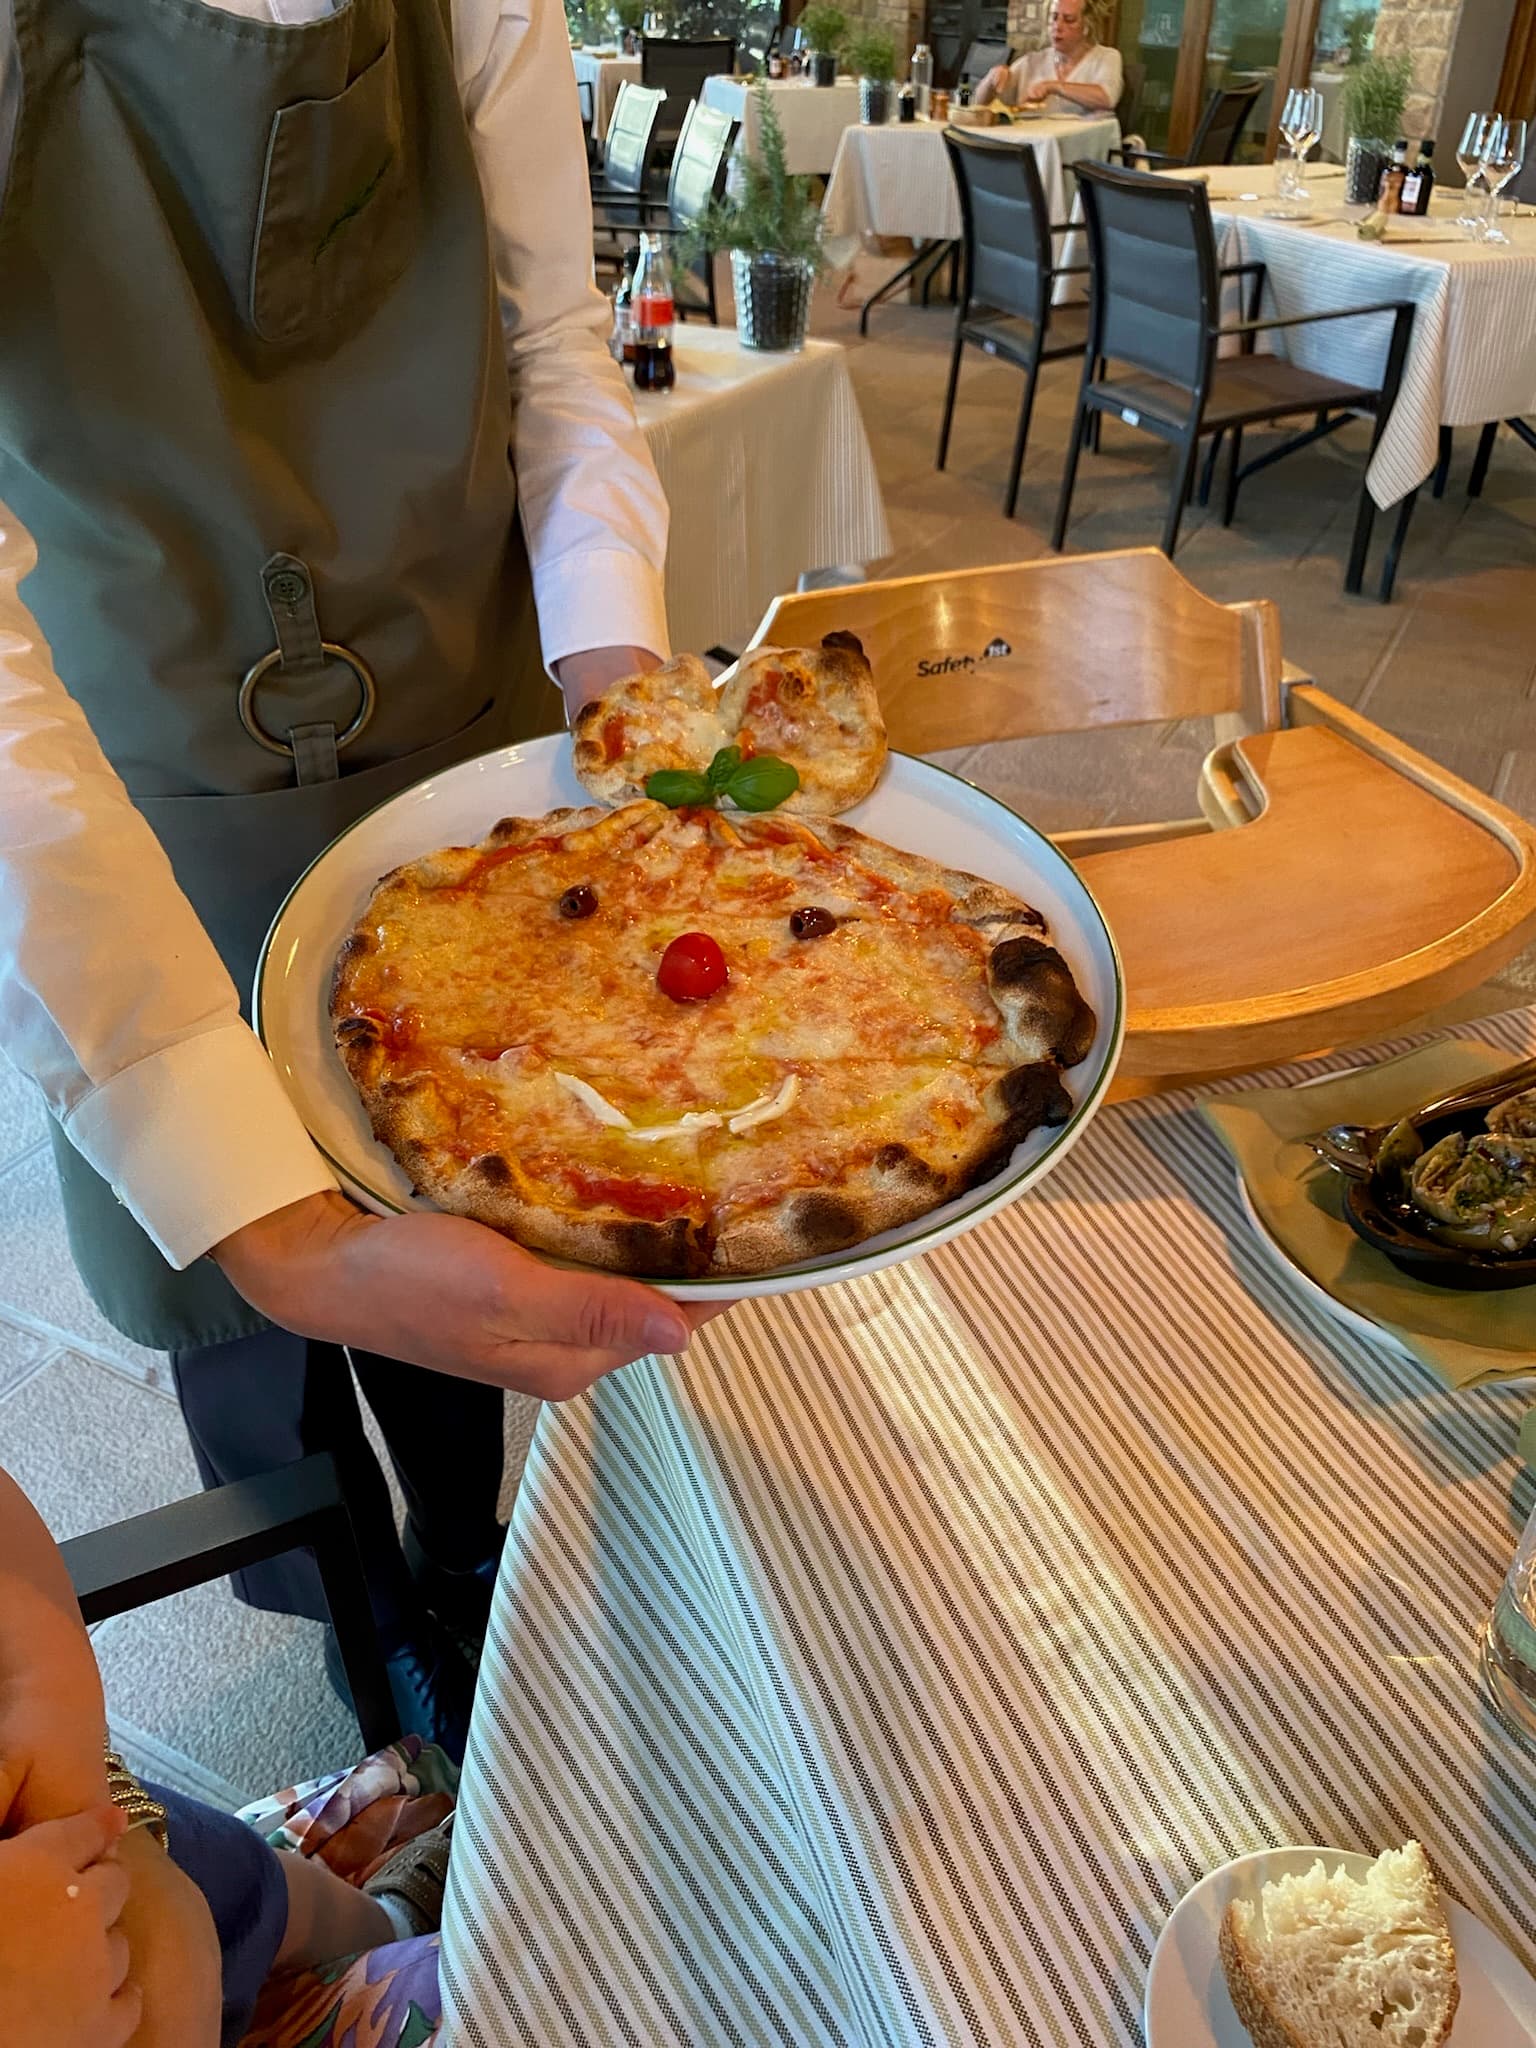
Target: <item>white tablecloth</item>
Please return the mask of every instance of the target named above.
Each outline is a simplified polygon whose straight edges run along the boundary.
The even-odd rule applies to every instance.
[[[844,130],[859,121],[859,85],[855,79],[842,79],[830,88],[818,88],[805,79],[767,81],[767,89],[784,133],[788,166],[790,173],[826,175],[831,169]],[[749,155],[757,153],[758,116],[755,94],[747,84],[718,75],[704,81],[704,103],[742,123],[737,152]]]
[[[832,171],[823,205],[828,237],[869,233],[918,240],[955,240],[961,235],[959,202],[943,141],[943,124],[919,121],[908,124],[893,122],[881,127],[852,126],[845,131]],[[1053,220],[1065,219],[1071,198],[1062,166],[1081,158],[1102,156],[1119,142],[1118,122],[1109,115],[1101,118],[1050,118],[972,132],[1034,150]]]
[[[1454,1896],[1536,1964],[1536,1786],[1529,1757],[1480,1705],[1475,1644],[1530,1498],[1514,1450],[1528,1386],[1451,1394],[1424,1368],[1341,1329],[1279,1275],[1243,1218],[1227,1159],[1185,1094],[1103,1112],[1041,1189],[943,1250],[854,1284],[740,1306],[700,1335],[684,1362],[644,1360],[541,1416],[507,1541],[471,1733],[442,1938],[448,2048],[1142,2048],[1141,1999],[1152,1944],[1179,1898],[1212,1867],[1260,1846],[1311,1842],[1372,1850],[1418,1836]],[[1518,1055],[1536,1046],[1536,1016],[1529,1012],[1462,1029]]]
[[[671,508],[666,597],[674,648],[693,651],[744,646],[773,596],[794,589],[800,574],[820,567],[867,564],[892,550],[881,492],[842,347],[811,339],[799,355],[758,354],[741,348],[735,330],[690,323],[676,329],[677,387],[663,395],[636,394],[637,409]]]
[[[1391,235],[1433,234],[1435,241],[1375,244],[1358,237],[1354,218],[1341,218],[1340,180],[1316,177],[1311,190],[1330,217],[1313,226],[1263,218],[1256,203],[1221,198],[1220,193],[1255,189],[1272,175],[1256,166],[1211,175],[1212,209],[1224,224],[1223,259],[1262,260],[1269,267],[1265,318],[1406,297],[1417,305],[1410,349],[1396,406],[1367,475],[1377,505],[1390,506],[1426,480],[1436,463],[1439,426],[1470,426],[1536,412],[1536,217],[1515,218],[1504,209],[1510,247],[1473,243],[1458,236],[1453,219],[1461,195],[1445,195],[1426,222],[1395,221]],[[1374,372],[1385,356],[1391,320],[1330,323],[1290,332],[1281,344],[1293,359],[1320,373],[1350,378]]]
[[[639,84],[641,77],[641,59],[637,56],[631,57],[615,56],[599,57],[587,50],[573,48],[572,59],[578,81],[591,85],[594,99],[594,115],[593,132],[600,141],[606,135],[620,87],[626,81]]]

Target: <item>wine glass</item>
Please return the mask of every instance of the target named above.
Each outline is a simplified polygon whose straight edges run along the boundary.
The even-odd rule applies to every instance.
[[[1525,120],[1495,117],[1485,141],[1481,164],[1483,178],[1489,193],[1487,219],[1481,240],[1506,245],[1511,239],[1497,226],[1501,191],[1524,165],[1528,124]]]
[[[1304,168],[1307,155],[1320,138],[1323,115],[1322,93],[1313,88],[1293,88],[1288,92],[1279,124],[1280,131],[1291,152],[1291,164],[1281,167],[1277,182],[1281,196],[1298,201],[1306,201],[1311,196],[1304,182]]]
[[[1463,173],[1466,194],[1463,211],[1458,218],[1458,226],[1476,239],[1484,225],[1483,216],[1475,209],[1474,198],[1477,187],[1483,179],[1483,156],[1490,129],[1498,116],[1475,112],[1469,115],[1457,151],[1457,162]]]

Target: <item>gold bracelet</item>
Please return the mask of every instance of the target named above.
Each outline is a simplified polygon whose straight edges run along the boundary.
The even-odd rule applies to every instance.
[[[153,1799],[126,1766],[120,1755],[111,1749],[109,1738],[104,1751],[110,1802],[128,1816],[129,1831],[144,1827],[164,1850],[169,1851],[168,1816],[164,1805]]]

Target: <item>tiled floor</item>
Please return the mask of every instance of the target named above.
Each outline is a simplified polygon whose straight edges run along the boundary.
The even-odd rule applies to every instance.
[[[1504,436],[1480,503],[1463,495],[1474,435],[1463,434],[1446,500],[1421,503],[1392,607],[1342,595],[1342,565],[1359,473],[1359,436],[1343,436],[1249,482],[1233,530],[1193,510],[1178,561],[1194,582],[1220,598],[1269,594],[1280,606],[1286,652],[1332,691],[1533,817],[1536,810],[1536,456]],[[196,1482],[162,1359],[117,1337],[89,1304],[68,1260],[40,1110],[29,1088],[0,1068],[0,1454],[61,1537],[184,1495]],[[349,1756],[356,1733],[322,1679],[315,1627],[251,1614],[217,1586],[104,1625],[96,1634],[115,1729],[144,1769],[216,1800],[234,1800]],[[1045,372],[1017,520],[1003,520],[1000,500],[1020,383],[1007,368],[975,358],[965,372],[948,474],[932,471],[950,317],[944,310],[895,305],[875,313],[873,339],[860,345],[853,316],[821,297],[818,330],[846,341],[887,497],[896,549],[881,574],[1031,558],[1045,549],[1074,374],[1066,365]],[[1161,730],[974,750],[965,767],[1049,828],[1187,810],[1200,754],[1189,732]],[[1103,455],[1084,462],[1071,541],[1080,550],[1153,541],[1162,516],[1165,470],[1152,444],[1119,428],[1106,430]],[[1487,1009],[1529,998],[1536,972],[1519,961],[1483,997]]]

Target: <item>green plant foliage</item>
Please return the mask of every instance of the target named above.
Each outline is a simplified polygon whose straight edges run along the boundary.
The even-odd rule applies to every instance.
[[[809,263],[818,274],[823,267],[820,211],[810,192],[810,180],[788,173],[783,130],[765,86],[760,80],[753,88],[758,118],[758,150],[740,161],[740,190],[708,205],[682,239],[681,250],[687,263],[725,249],[753,255],[769,254]]]
[[[1346,70],[1342,92],[1345,126],[1351,136],[1390,142],[1401,134],[1403,116],[1412,80],[1412,64],[1410,54],[1403,52],[1387,57],[1373,56]]]
[[[1363,64],[1366,60],[1376,21],[1376,10],[1372,8],[1355,10],[1344,15],[1340,26],[1348,48],[1348,65],[1354,67]]]
[[[877,22],[862,21],[855,24],[846,39],[843,54],[849,69],[857,76],[876,82],[888,82],[894,79],[896,66],[896,45],[892,30]]]
[[[614,0],[614,11],[622,29],[633,32],[641,30],[646,12],[646,0]]]
[[[847,32],[848,24],[846,13],[831,0],[808,0],[796,24],[803,30],[809,49],[816,54],[837,54]]]

